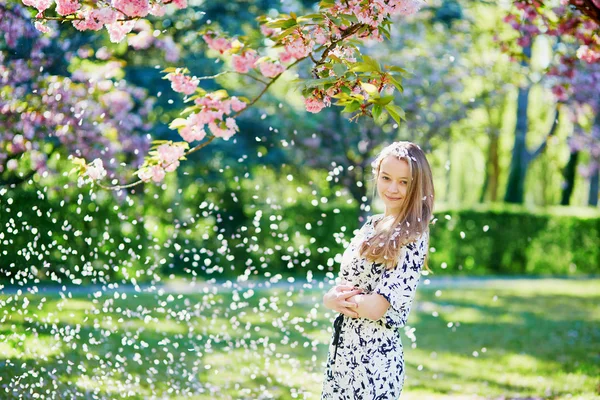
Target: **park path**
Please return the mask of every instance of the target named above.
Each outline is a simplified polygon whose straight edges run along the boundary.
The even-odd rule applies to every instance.
[[[269,288],[298,290],[302,288],[306,290],[321,290],[326,291],[336,283],[328,279],[322,280],[313,279],[309,281],[305,279],[292,279],[288,278],[276,279],[238,281],[213,279],[205,281],[189,282],[181,280],[176,280],[155,284],[126,285],[115,283],[99,285],[52,285],[42,284],[34,286],[20,286],[16,285],[6,286],[0,284],[0,295],[10,295],[19,293],[44,294],[66,294],[77,295],[100,292],[105,294],[114,292],[125,293],[153,293],[190,294],[202,292],[212,292],[225,293],[234,290],[241,291],[251,289],[269,289]],[[544,280],[567,280],[590,279],[588,278],[541,278],[522,276],[463,277],[423,277],[421,279],[420,289],[469,288],[479,288],[502,285],[509,287],[513,284],[527,282],[535,283]]]

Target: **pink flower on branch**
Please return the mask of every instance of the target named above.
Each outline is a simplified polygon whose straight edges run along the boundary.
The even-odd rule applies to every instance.
[[[221,127],[222,123],[220,124],[213,122],[209,124],[209,128],[214,136],[221,138],[225,140],[229,140],[239,129],[234,119],[232,118],[227,118],[225,124],[225,128]]]
[[[291,57],[297,59],[301,59],[307,57],[312,50],[314,43],[310,42],[306,43],[302,37],[295,37],[293,40],[289,41],[285,44],[285,52]]]
[[[79,0],[57,0],[56,11],[58,14],[64,16],[72,14],[76,12],[80,7]]]
[[[171,86],[173,90],[179,93],[182,93],[186,95],[190,95],[194,93],[199,83],[199,79],[196,77],[191,77],[186,75],[181,72],[177,72],[173,73],[170,73],[166,76],[169,81],[171,81]]]
[[[228,99],[229,104],[233,110],[234,112],[238,112],[242,110],[247,107],[246,103],[240,100],[235,96],[233,96],[229,101]]]
[[[49,8],[54,2],[54,0],[23,0],[23,4],[27,6],[35,7],[38,11],[42,12]]]
[[[225,38],[221,37],[218,37],[212,33],[208,33],[202,36],[203,38],[210,48],[222,54],[227,51],[232,47],[231,43]]]
[[[576,54],[578,58],[590,64],[600,61],[600,47],[598,50],[594,50],[590,48],[590,47],[586,45],[581,45],[578,50]]]
[[[161,144],[157,149],[157,153],[159,161],[162,165],[167,166],[174,163],[178,163],[179,159],[185,155],[185,149],[181,146],[174,145],[169,143]]]
[[[112,0],[112,6],[116,9],[120,11],[127,16],[132,17],[143,17],[147,16],[150,10],[150,5],[148,0]]]
[[[258,58],[257,54],[255,50],[249,50],[240,55],[236,55],[238,54],[232,56],[232,64],[236,72],[243,73],[247,73],[251,69],[255,67],[255,63]]]
[[[106,25],[109,35],[111,42],[116,43],[121,42],[125,37],[128,33],[132,31],[135,25],[135,21],[126,21],[122,22],[117,20],[116,22]]]
[[[322,101],[317,99],[313,97],[307,97],[309,98],[305,98],[305,106],[307,111],[313,113],[319,113],[326,105]]]
[[[277,64],[270,62],[266,62],[266,61],[259,64],[259,68],[262,75],[268,78],[274,78],[281,74],[281,73],[285,71],[285,69],[281,64]]]
[[[103,163],[101,159],[96,159],[93,161],[87,166],[85,174],[86,175],[94,181],[102,179],[105,177],[107,173],[103,166]]]

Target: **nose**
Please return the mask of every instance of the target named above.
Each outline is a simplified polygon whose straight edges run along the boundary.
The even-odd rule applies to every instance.
[[[398,186],[396,182],[394,182],[390,185],[389,190],[389,192],[394,193],[398,192],[399,191]]]

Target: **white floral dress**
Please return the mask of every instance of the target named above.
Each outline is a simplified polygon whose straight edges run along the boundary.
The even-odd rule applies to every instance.
[[[360,288],[367,293],[375,292],[385,297],[391,305],[382,318],[376,322],[366,318],[352,318],[339,313],[334,324],[334,333],[330,343],[321,399],[368,400],[399,399],[404,381],[404,365],[403,350],[399,329],[405,325],[414,298],[425,256],[428,250],[429,235],[427,231],[421,234],[416,241],[405,245],[400,253],[397,266],[391,270],[386,270],[382,264],[370,262],[358,255],[359,247],[364,240],[371,237],[375,231],[374,223],[382,219],[383,213],[368,218],[343,254],[339,275],[340,279]]]

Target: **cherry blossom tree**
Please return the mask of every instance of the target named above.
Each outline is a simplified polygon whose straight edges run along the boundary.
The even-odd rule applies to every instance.
[[[550,86],[557,103],[556,112],[546,138],[552,137],[556,131],[560,110],[578,108],[587,103],[592,110],[597,110],[596,96],[586,94],[591,92],[597,94],[600,90],[598,83],[590,74],[600,62],[600,27],[598,2],[578,0],[568,1],[543,2],[535,0],[519,0],[503,20],[513,28],[514,35],[508,36],[501,42],[502,48],[524,67],[528,68],[534,43],[538,37],[549,38],[552,46],[552,53],[549,65],[543,71],[545,75],[543,83]],[[530,85],[526,83],[519,90],[516,136],[510,175],[505,200],[515,202],[522,202],[524,176],[530,162],[544,150],[547,140],[545,140],[533,151],[525,150],[524,143],[527,126],[527,104]],[[573,154],[565,169],[565,181],[562,203],[568,202],[574,181],[570,176],[576,162]],[[596,163],[592,161],[589,169],[579,168],[580,172],[592,176]],[[584,139],[590,149],[594,149],[595,134]],[[589,196],[598,199],[598,189]],[[581,142],[581,134],[578,134],[579,140],[572,140],[571,144]]]
[[[87,52],[71,53],[66,46],[32,28],[28,13],[18,4],[10,5],[0,4],[0,28],[5,34],[0,41],[0,145],[0,180],[2,184],[18,184],[31,178],[34,174],[53,169],[48,160],[53,156],[65,157],[72,155],[93,160],[87,173],[90,179],[106,178],[117,178],[118,162],[130,163],[134,168],[140,165],[149,142],[144,134],[151,127],[144,119],[152,108],[153,100],[147,96],[146,90],[128,85],[119,79],[122,74],[120,63],[113,60],[95,64],[93,68],[86,62]],[[80,63],[80,67],[72,74],[61,75],[66,59]]]
[[[174,171],[186,156],[204,147],[216,138],[228,140],[239,131],[236,119],[244,110],[256,104],[265,92],[286,72],[305,60],[311,60],[311,78],[297,80],[304,97],[307,111],[316,113],[333,104],[344,107],[344,112],[353,113],[353,119],[363,116],[379,118],[382,113],[387,113],[399,123],[404,111],[392,102],[394,89],[401,89],[402,69],[394,66],[382,66],[369,56],[360,56],[359,45],[367,39],[382,41],[387,37],[394,17],[413,14],[424,4],[419,0],[396,0],[372,2],[323,0],[319,5],[317,13],[299,16],[294,13],[280,14],[277,18],[259,17],[261,37],[256,41],[246,37],[229,37],[226,33],[208,28],[201,34],[210,52],[226,65],[223,71],[213,77],[198,77],[191,75],[186,67],[168,69],[164,71],[174,90],[184,95],[186,102],[193,102],[170,126],[178,131],[184,141],[156,142],[137,173],[139,180],[129,185],[106,186],[97,181],[103,187],[117,190],[151,180],[160,183],[166,173]],[[133,25],[133,20],[153,13],[152,8],[164,6],[166,2],[157,3],[140,0],[113,1],[110,5],[83,6],[76,0],[68,2],[58,1],[55,8],[52,0],[27,1],[24,3],[37,9],[38,29],[46,30],[39,21],[58,20],[71,22],[77,29],[99,29],[105,25],[114,41],[122,40]],[[249,99],[233,96],[223,89],[209,92],[200,87],[200,81],[231,73],[241,74],[264,88],[253,98]],[[90,177],[90,167],[94,177],[103,177],[98,165],[81,158],[75,158],[80,174]],[[53,10],[57,15],[47,15]],[[193,142],[201,142],[191,148]]]

